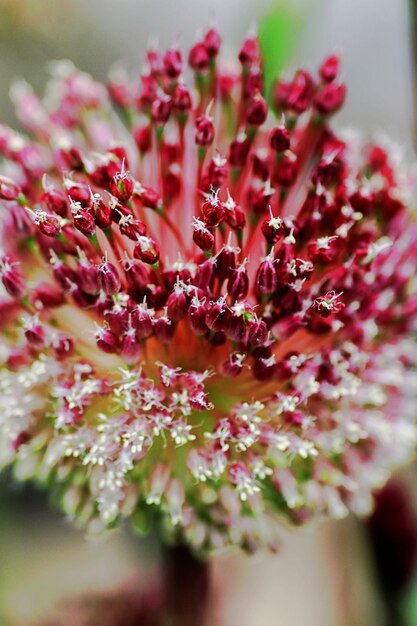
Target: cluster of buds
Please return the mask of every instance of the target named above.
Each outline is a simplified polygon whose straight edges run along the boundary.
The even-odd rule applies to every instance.
[[[245,39],[234,67],[225,69],[218,57],[221,37],[212,29],[190,51],[187,61],[195,80],[193,88],[185,80],[186,64],[179,49],[148,51],[147,68],[138,81],[114,72],[107,89],[68,63],[55,64],[47,99],[40,99],[22,82],[12,92],[19,119],[32,139],[0,124],[1,309],[0,464],[14,466],[17,477],[59,484],[63,509],[94,533],[128,516],[142,529],[154,510],[164,531],[202,550],[233,543],[252,550],[259,545],[275,546],[276,515],[298,524],[316,515],[344,516],[350,509],[362,514],[370,509],[372,491],[412,454],[416,440],[415,351],[411,336],[416,327],[417,229],[406,206],[410,182],[390,146],[369,145],[360,150],[351,138],[334,134],[329,121],[346,97],[336,56],[325,59],[316,77],[300,69],[291,80],[276,82],[271,110],[263,95],[262,61],[256,37]]]

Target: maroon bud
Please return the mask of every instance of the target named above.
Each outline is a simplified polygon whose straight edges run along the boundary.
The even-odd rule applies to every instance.
[[[25,291],[25,281],[23,276],[18,268],[18,263],[11,261],[10,257],[7,256],[0,259],[0,274],[3,285],[10,296],[16,299],[22,297]]]
[[[175,322],[181,320],[186,316],[188,307],[188,299],[184,287],[181,283],[177,282],[175,286],[173,291],[168,298],[167,303],[167,314],[170,319]]]
[[[75,347],[74,343],[72,339],[66,335],[60,334],[52,339],[50,346],[52,353],[57,360],[64,360],[71,356],[75,353]]]
[[[229,312],[226,303],[225,298],[221,296],[217,301],[210,303],[208,310],[206,314],[205,321],[209,329],[215,332],[222,331],[225,329]]]
[[[54,277],[60,286],[66,291],[70,289],[71,284],[76,284],[77,280],[77,273],[73,270],[61,260],[54,255],[51,259],[52,266],[52,270]]]
[[[314,99],[314,105],[318,112],[324,115],[331,115],[341,108],[345,100],[346,94],[346,88],[344,84],[332,83],[328,83],[321,88],[317,93]]]
[[[310,106],[314,90],[314,83],[310,74],[304,70],[298,70],[293,80],[288,87],[288,91],[286,95],[286,107],[292,109],[295,113],[300,114],[302,113]]]
[[[271,131],[269,139],[271,148],[275,151],[279,153],[284,152],[290,148],[290,138],[288,130],[283,125],[279,125]]]
[[[45,235],[49,237],[56,237],[61,231],[61,226],[58,218],[57,217],[42,210],[37,209],[34,213],[35,217],[34,222],[39,228],[40,231]]]
[[[207,332],[208,328],[205,320],[206,316],[206,308],[203,301],[199,300],[198,296],[193,296],[190,306],[188,310],[188,322],[191,328],[196,335],[201,336]]]
[[[206,34],[203,41],[206,50],[209,57],[213,58],[217,56],[221,45],[221,39],[216,29],[210,29]]]
[[[340,63],[339,57],[336,55],[329,55],[323,62],[319,69],[319,73],[322,79],[326,82],[332,82],[336,77],[339,71],[339,67]]]
[[[8,213],[4,217],[4,228],[3,235],[6,239],[10,236],[17,240],[25,239],[33,235],[36,230],[28,211],[24,209],[21,205],[15,204],[9,208]]]
[[[243,43],[238,56],[240,63],[245,66],[248,66],[255,62],[259,57],[259,50],[258,39],[255,37],[248,37]]]
[[[168,77],[173,79],[178,78],[182,71],[182,58],[181,54],[179,50],[175,48],[170,48],[165,54],[163,59],[163,63],[165,71]]]
[[[44,192],[41,197],[41,201],[44,202],[48,209],[52,213],[56,213],[62,217],[66,217],[68,212],[68,208],[67,199],[63,192],[56,188],[49,185]]]
[[[68,195],[70,198],[72,203],[79,203],[83,208],[88,207],[91,201],[91,191],[88,185],[84,183],[75,182],[69,179],[65,179],[65,185],[68,191]]]
[[[133,328],[130,328],[123,337],[122,342],[120,354],[125,361],[130,364],[137,362],[141,353],[141,346],[140,342],[137,337]]]
[[[240,374],[243,368],[243,362],[246,355],[236,352],[234,352],[229,355],[228,359],[222,363],[221,368],[222,373],[227,376],[231,377],[235,377]]]
[[[248,107],[246,114],[246,120],[247,124],[254,126],[258,126],[262,125],[265,121],[267,117],[268,112],[268,108],[265,100],[260,93],[256,93],[253,98]]]
[[[255,320],[250,324],[249,333],[248,339],[251,346],[256,347],[264,346],[268,339],[269,332],[266,323],[262,320]]]
[[[5,176],[0,175],[0,199],[10,201],[17,200],[20,194],[21,194],[21,190],[20,186],[16,184],[13,180]]]
[[[275,361],[275,357],[273,356],[267,358],[263,358],[255,359],[253,363],[252,370],[254,375],[256,379],[263,381],[271,380],[273,376],[277,373],[277,365]]]
[[[205,223],[197,218],[194,218],[193,227],[193,241],[201,250],[205,251],[209,251],[213,250],[214,246],[214,235],[211,230],[206,227]]]
[[[208,228],[212,228],[218,225],[222,221],[225,211],[225,210],[222,204],[219,200],[217,196],[210,195],[207,199],[202,206],[202,216],[204,222]]]
[[[226,319],[226,323],[224,328],[225,332],[229,339],[235,342],[242,343],[244,342],[247,330],[245,320],[243,315],[235,315],[229,314]]]
[[[100,291],[99,272],[98,268],[93,264],[84,256],[82,256],[79,263],[78,274],[78,283],[81,289],[86,293],[91,294],[95,294]]]
[[[106,205],[99,194],[94,194],[91,202],[90,209],[94,218],[96,224],[99,228],[104,229],[108,228],[112,222],[112,211],[110,207]]]
[[[270,209],[270,219],[263,222],[261,228],[263,234],[267,242],[272,245],[276,243],[283,234],[283,220],[279,217],[274,217]]]
[[[212,260],[207,260],[198,264],[197,267],[194,280],[194,284],[204,290],[210,290],[213,281],[214,275],[214,265]]]
[[[204,72],[208,70],[210,61],[208,53],[206,48],[203,43],[196,43],[191,49],[189,53],[188,62],[190,67],[196,72]]]
[[[130,239],[137,242],[138,236],[142,236],[146,235],[147,229],[145,223],[140,220],[136,218],[130,212],[126,215],[123,215],[120,220],[119,223],[120,232],[125,235]]]
[[[252,160],[252,170],[254,177],[258,178],[265,183],[269,177],[270,173],[270,169],[271,161],[269,155],[259,152],[254,154]]]
[[[161,204],[161,199],[159,195],[156,191],[149,187],[144,185],[140,185],[135,188],[135,192],[138,196],[143,205],[148,208],[155,209],[159,208]]]
[[[122,171],[115,174],[111,181],[110,186],[110,190],[113,196],[114,196],[121,202],[127,202],[130,198],[133,192],[133,180],[130,174],[122,170]]]
[[[172,339],[175,333],[175,324],[165,315],[156,319],[154,323],[154,333],[157,340],[163,343],[169,343]]]
[[[249,278],[247,273],[243,265],[236,269],[232,270],[228,279],[227,292],[233,299],[238,300],[245,298],[248,293],[249,289]]]
[[[65,301],[65,295],[57,286],[42,282],[36,286],[36,287],[31,293],[29,297],[32,304],[37,308],[52,308],[61,306]]]
[[[144,236],[138,236],[137,239],[138,242],[134,249],[134,257],[148,264],[152,265],[158,262],[160,254],[159,247],[158,245],[152,238]]]
[[[298,171],[297,158],[295,154],[287,150],[277,164],[274,172],[273,181],[274,183],[283,187],[289,187],[295,182],[297,175]]]
[[[98,347],[104,352],[110,354],[118,352],[119,346],[119,341],[117,336],[113,332],[108,329],[98,327],[96,333],[96,342]]]
[[[147,309],[145,305],[139,304],[131,313],[131,323],[136,332],[137,337],[140,339],[144,339],[148,337],[153,334],[153,324],[151,318]]]
[[[196,388],[191,390],[189,397],[190,405],[193,411],[204,411],[212,407],[209,401],[207,392],[204,389],[196,387]]]
[[[104,317],[111,331],[118,335],[119,335],[127,331],[129,326],[129,313],[126,307],[120,304],[116,303],[104,312]]]
[[[139,150],[142,154],[146,154],[150,149],[152,145],[152,133],[151,126],[148,124],[137,128],[133,132],[133,136],[135,140],[137,146]]]
[[[30,319],[25,322],[24,334],[28,342],[34,347],[38,349],[44,348],[45,340],[45,333],[44,328],[37,317],[35,317]]]
[[[190,110],[192,106],[192,101],[190,92],[186,86],[182,83],[178,83],[174,91],[172,98],[172,102],[173,106],[176,110],[181,112],[185,112]]]
[[[164,94],[158,97],[153,101],[151,109],[151,116],[153,121],[158,125],[164,125],[168,120],[170,116],[172,108],[172,103],[171,99],[168,95]]]
[[[237,205],[235,204],[231,207],[224,203],[226,209],[225,218],[226,223],[235,231],[242,231],[246,224],[246,219],[244,211]]]
[[[216,256],[215,267],[215,272],[216,276],[222,280],[227,279],[236,266],[236,249],[229,245],[225,245],[219,252]]]
[[[226,165],[227,161],[218,155],[216,155],[210,162],[207,169],[206,176],[206,183],[205,188],[209,188],[212,187],[216,189],[220,188],[226,180],[227,176],[227,170]]]
[[[215,131],[213,122],[211,118],[204,114],[197,117],[195,124],[196,128],[195,141],[198,146],[203,147],[208,147],[213,143]]]
[[[149,272],[147,268],[141,263],[135,260],[127,259],[124,265],[125,274],[129,289],[133,291],[138,291],[142,290],[149,284],[150,280]]]
[[[246,163],[248,156],[250,148],[250,144],[249,140],[243,133],[230,143],[229,157],[229,161],[232,166],[237,167],[243,167]]]
[[[26,444],[30,441],[31,437],[29,433],[25,431],[21,431],[17,436],[12,442],[11,444],[15,452],[17,452],[21,446]]]
[[[119,274],[115,266],[106,260],[105,260],[98,266],[99,276],[99,284],[101,289],[108,295],[112,295],[118,293],[121,287],[121,282]]]
[[[95,220],[93,216],[88,209],[81,208],[72,212],[74,226],[83,234],[88,237],[94,234],[96,229],[96,225]]]
[[[261,295],[268,294],[272,294],[276,290],[277,284],[277,278],[275,269],[273,263],[273,259],[272,255],[270,255],[264,259],[258,268],[255,281],[256,281],[256,288],[257,292]]]

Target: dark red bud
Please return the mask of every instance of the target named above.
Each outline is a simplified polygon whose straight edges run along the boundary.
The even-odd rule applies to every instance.
[[[227,292],[233,299],[238,300],[245,298],[248,293],[249,289],[249,280],[247,272],[240,268],[238,269],[233,269],[230,274],[228,281],[227,288]]]
[[[227,376],[232,377],[239,375],[243,368],[243,355],[239,353],[235,352],[230,354],[228,358],[222,363],[221,368],[222,373]]]
[[[206,316],[206,309],[203,303],[202,303],[197,300],[192,302],[189,308],[188,313],[188,322],[191,328],[196,335],[201,336],[207,332],[208,328],[205,320]]]
[[[189,65],[194,71],[199,72],[205,72],[209,68],[209,64],[210,60],[206,47],[203,43],[196,43],[191,49],[189,53],[188,61]]]
[[[171,99],[168,95],[164,94],[155,99],[152,104],[151,111],[152,120],[158,125],[164,125],[168,120],[170,116],[172,108],[172,103]]]
[[[246,66],[250,65],[256,61],[259,57],[259,48],[258,41],[256,37],[249,37],[244,41],[240,50],[238,58],[242,65]]]
[[[78,283],[81,289],[86,293],[91,294],[97,294],[100,290],[99,271],[97,267],[91,263],[86,258],[81,260],[78,270]]]
[[[206,34],[203,41],[206,50],[209,57],[212,58],[216,57],[220,49],[221,41],[220,37],[216,29],[210,29]]]
[[[181,54],[179,50],[175,48],[170,48],[165,54],[163,59],[163,63],[165,71],[168,77],[173,79],[178,78],[182,71],[182,58]]]
[[[100,286],[104,293],[108,295],[112,295],[118,293],[121,287],[121,282],[119,274],[115,266],[107,261],[105,261],[98,267],[99,275],[99,282]]]
[[[212,232],[205,225],[201,220],[196,220],[194,223],[193,240],[200,249],[204,251],[209,251],[213,250],[214,246],[214,236]]]
[[[211,118],[206,115],[200,115],[196,120],[195,124],[196,128],[195,141],[198,146],[203,147],[208,147],[213,143],[215,131],[213,122]]]
[[[38,349],[44,348],[45,340],[45,332],[43,327],[35,317],[34,319],[29,320],[25,326],[24,333],[27,340],[32,346]]]
[[[17,266],[17,264],[12,262],[9,257],[3,257],[0,262],[0,272],[3,285],[10,296],[16,299],[22,297],[25,291],[25,281],[23,276]]]
[[[182,288],[175,286],[173,291],[168,298],[167,303],[167,314],[169,318],[173,321],[178,321],[182,319],[186,316],[188,307],[188,299],[186,294]]]
[[[21,194],[21,190],[20,186],[11,179],[5,176],[0,175],[0,199],[10,201],[17,200],[20,194]]]
[[[133,192],[133,180],[128,172],[118,172],[112,179],[110,185],[110,190],[113,196],[114,196],[121,202],[127,202],[130,198]]]
[[[275,269],[272,260],[268,257],[261,263],[258,269],[256,276],[256,288],[257,292],[261,295],[268,294],[272,294],[275,290],[277,286],[277,278]]]
[[[119,348],[119,341],[117,336],[113,332],[108,329],[101,328],[97,330],[96,337],[96,341],[97,345],[100,349],[106,353],[110,354],[118,352]]]
[[[72,356],[75,352],[75,347],[74,343],[72,339],[66,335],[62,334],[54,337],[50,345],[51,352],[57,360],[63,360]]]
[[[148,337],[153,334],[153,324],[150,316],[144,305],[140,305],[134,309],[131,314],[131,323],[136,332],[137,337],[140,339],[144,339]]]
[[[66,217],[68,212],[68,206],[66,197],[60,190],[53,187],[48,187],[41,197],[41,201],[44,202],[48,209],[52,213],[56,213],[62,217]]]
[[[249,333],[248,339],[251,346],[256,347],[263,346],[268,340],[268,328],[266,324],[263,320],[256,320],[250,324]]]
[[[262,125],[265,121],[267,117],[268,112],[268,108],[265,100],[258,92],[249,104],[246,115],[246,120],[247,124],[254,126],[258,126]]]
[[[149,237],[143,236],[138,237],[138,242],[134,249],[134,257],[148,264],[152,265],[158,262],[160,253],[158,244],[154,240]]]
[[[88,209],[82,208],[73,213],[73,222],[75,227],[83,234],[88,237],[95,233],[96,227],[95,219]]]
[[[323,62],[319,69],[319,73],[321,77],[325,82],[329,82],[333,81],[336,77],[339,71],[339,67],[340,63],[339,57],[336,55],[329,55]]]
[[[131,329],[123,336],[120,354],[125,361],[130,364],[137,362],[140,356],[141,352],[141,346],[140,342],[136,336],[134,331]]]
[[[168,343],[172,340],[175,333],[175,324],[169,319],[165,316],[163,316],[156,319],[154,323],[154,333],[157,340],[163,343]]]
[[[345,100],[346,94],[346,88],[344,84],[328,83],[321,88],[317,93],[314,99],[314,105],[318,112],[324,115],[331,115],[341,108]]]
[[[288,130],[283,126],[276,126],[271,132],[269,139],[271,148],[275,151],[279,153],[284,152],[290,148],[290,138]]]
[[[172,99],[173,107],[177,110],[183,112],[189,111],[192,106],[192,101],[190,92],[186,86],[180,83],[178,83],[173,94]]]

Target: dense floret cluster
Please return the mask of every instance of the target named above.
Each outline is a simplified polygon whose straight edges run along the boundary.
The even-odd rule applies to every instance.
[[[95,533],[130,515],[138,529],[155,520],[170,537],[183,537],[198,551],[233,543],[252,550],[262,543],[274,547],[277,515],[297,524],[319,515],[344,516],[350,509],[362,514],[370,510],[372,490],[385,482],[393,469],[412,455],[416,440],[416,351],[411,336],[416,327],[417,228],[407,207],[411,184],[391,145],[362,146],[351,136],[334,134],[328,120],[342,105],[346,94],[335,55],[325,59],[316,77],[301,69],[290,80],[277,80],[268,106],[264,93],[261,56],[256,38],[245,39],[235,66],[218,61],[220,38],[213,29],[190,50],[187,69],[178,49],[148,52],[146,69],[137,82],[115,69],[106,88],[65,61],[51,65],[52,78],[42,100],[22,81],[11,89],[18,118],[27,131],[26,136],[0,124],[1,285],[0,464],[13,466],[17,478],[38,480],[57,494],[64,511]],[[194,88],[187,86],[185,75],[194,76]]]

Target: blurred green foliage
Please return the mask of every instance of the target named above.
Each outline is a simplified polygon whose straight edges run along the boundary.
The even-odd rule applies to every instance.
[[[281,0],[271,9],[261,21],[258,31],[264,64],[264,71],[266,92],[269,98],[273,83],[281,72],[293,58],[305,24],[309,5],[308,0],[299,1],[289,0]]]

